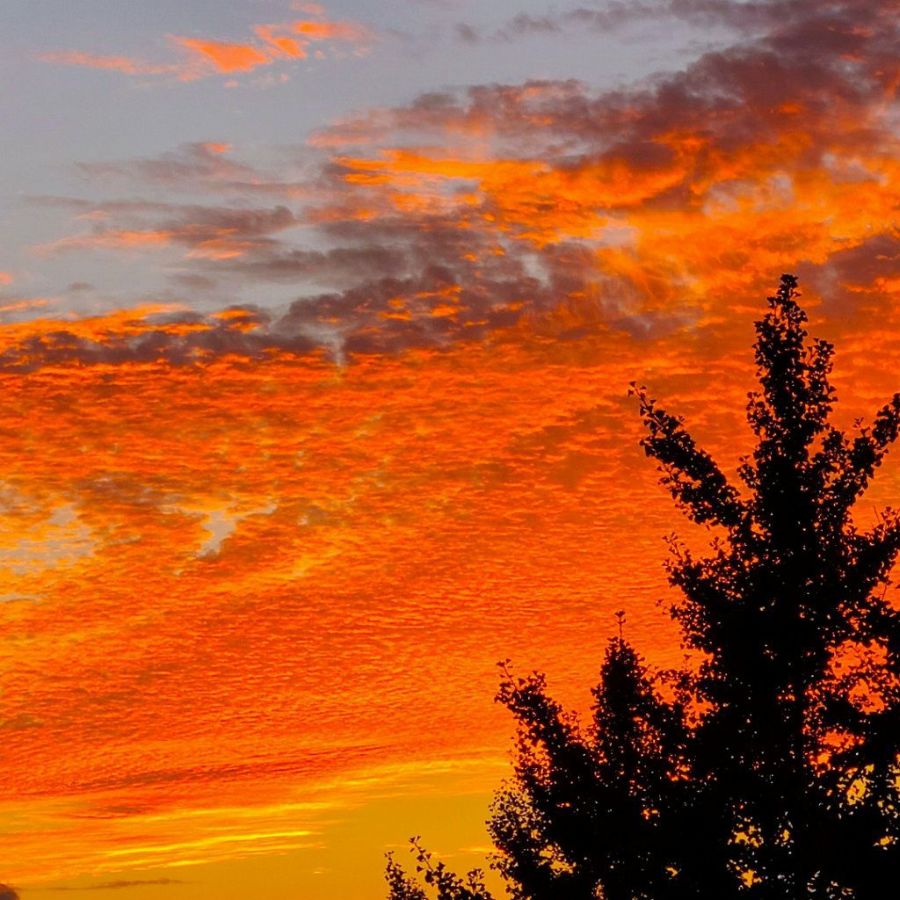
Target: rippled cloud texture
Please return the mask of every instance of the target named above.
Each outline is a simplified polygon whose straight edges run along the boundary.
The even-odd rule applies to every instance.
[[[641,453],[630,380],[650,384],[733,469],[747,443],[740,416],[751,381],[752,322],[782,272],[798,272],[816,332],[838,343],[838,382],[846,424],[899,387],[893,372],[900,341],[898,294],[897,2],[670,0],[515,13],[492,22],[450,17],[443,39],[461,47],[569,40],[573,31],[628,37],[635,26],[708,28],[725,37],[695,51],[681,69],[613,87],[560,78],[411,91],[406,101],[335,114],[300,143],[244,146],[217,134],[142,156],[72,159],[82,191],[30,195],[23,206],[53,227],[0,273],[0,573],[0,782],[0,875],[27,897],[47,886],[192,897],[240,872],[276,872],[264,896],[377,897],[380,852],[439,822],[435,796],[474,796],[471,815],[439,850],[475,861],[489,791],[502,773],[509,723],[491,704],[497,659],[548,670],[561,695],[583,704],[617,609],[627,608],[629,633],[656,664],[681,654],[664,610],[663,536],[680,524]],[[307,3],[238,37],[169,37],[176,62],[145,63],[117,52],[43,49],[41,66],[101,67],[111,79],[162,78],[161,91],[191,90],[185,81],[283,70],[324,50],[395,52],[413,39]],[[366,856],[358,883],[337,865],[343,840]],[[29,269],[74,275],[41,293],[30,291]],[[889,465],[874,502],[897,499],[900,471]],[[126,304],[105,281],[119,270],[135,283]]]

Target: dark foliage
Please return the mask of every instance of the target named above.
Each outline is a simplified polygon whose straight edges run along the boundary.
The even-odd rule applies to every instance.
[[[496,798],[489,826],[497,851],[494,862],[514,900],[723,900],[744,897],[766,900],[883,900],[900,881],[900,613],[885,597],[889,573],[900,547],[900,513],[885,509],[872,529],[860,530],[851,512],[900,430],[900,394],[878,411],[872,425],[848,437],[829,423],[835,396],[829,380],[834,348],[824,340],[809,341],[793,276],[785,276],[757,330],[755,353],[760,390],[750,394],[746,413],[757,444],[738,469],[742,487],[732,485],[710,455],[698,447],[680,418],[670,415],[641,389],[635,389],[647,433],[642,446],[660,464],[663,483],[692,521],[715,529],[710,551],[699,558],[674,541],[667,572],[680,597],[671,611],[698,663],[695,671],[670,674],[667,689],[621,636],[610,642],[596,690],[592,723],[584,728],[548,696],[542,675],[514,679],[505,668],[498,699],[517,717],[519,732],[514,779]],[[460,881],[416,846],[421,874],[440,900],[489,900],[478,873]],[[391,860],[388,871],[392,900],[427,900],[428,896]]]

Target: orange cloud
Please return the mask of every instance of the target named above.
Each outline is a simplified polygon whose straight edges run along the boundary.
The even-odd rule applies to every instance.
[[[324,10],[316,4],[303,4],[299,9],[318,18],[273,24],[252,25],[252,32],[260,41],[231,41],[173,35],[172,43],[188,53],[187,60],[165,64],[154,64],[119,55],[99,55],[77,51],[60,51],[42,54],[39,58],[47,62],[116,71],[129,75],[169,75],[181,81],[192,81],[210,74],[232,75],[249,72],[279,62],[306,58],[308,43],[352,43],[363,49],[374,41],[374,33],[362,24],[350,21],[330,21],[324,18]]]
[[[295,32],[312,41],[326,41],[335,40],[353,43],[366,43],[372,39],[372,34],[366,27],[354,22],[339,21],[335,22],[310,20],[302,20],[292,23],[291,27]]]
[[[13,628],[28,630],[35,664],[5,677],[0,709],[7,723],[27,714],[41,725],[7,733],[0,773],[6,803],[38,790],[64,799],[63,808],[43,813],[61,828],[70,809],[85,826],[55,842],[22,835],[0,848],[0,865],[18,882],[48,874],[114,871],[125,863],[168,865],[270,851],[324,827],[309,809],[285,810],[277,827],[246,827],[293,784],[338,809],[348,796],[337,784],[324,792],[320,784],[347,775],[453,750],[451,737],[478,705],[475,687],[450,705],[428,694],[429,713],[442,723],[424,745],[392,673],[427,660],[420,673],[436,686],[477,670],[476,683],[490,696],[493,661],[502,642],[508,654],[539,646],[556,660],[574,619],[558,615],[540,638],[513,601],[525,580],[544,570],[543,602],[580,610],[591,584],[609,583],[608,552],[599,544],[583,554],[577,579],[560,554],[567,541],[577,540],[581,514],[611,516],[610,497],[598,507],[564,486],[593,481],[596,463],[580,409],[598,403],[596,378],[575,393],[562,389],[570,370],[545,380],[540,347],[507,346],[492,357],[463,347],[447,356],[372,361],[338,379],[331,363],[277,354],[253,366],[216,356],[199,368],[144,362],[101,364],[94,369],[56,363],[24,376],[0,376],[3,415],[18,413],[22,437],[45,448],[39,459],[25,460],[17,440],[0,448],[0,460],[21,490],[15,523],[42,540],[40,562],[17,576],[16,590],[43,603],[12,602]],[[13,339],[30,345],[75,325],[101,343],[122,337],[135,346],[152,324],[133,311],[127,316],[0,333],[0,349]],[[407,641],[425,619],[451,629],[455,606],[483,619],[484,633],[464,637],[451,652],[436,653],[437,632]],[[469,720],[464,733],[502,753],[502,733],[489,707]],[[392,674],[374,672],[352,687],[365,662],[355,648],[374,639],[390,658]],[[362,577],[395,613],[372,630],[359,584]],[[77,698],[60,694],[53,672],[94,699],[67,726],[59,717]],[[207,525],[216,509],[235,526],[211,553]],[[95,752],[96,735],[110,728],[130,735],[115,754]],[[333,707],[319,706],[313,679],[319,683],[340,684]],[[484,637],[502,610],[515,642]],[[57,514],[61,495],[76,498],[67,519]],[[614,338],[606,347],[609,367],[625,346]],[[233,605],[239,596],[254,596],[253,613]],[[204,658],[217,672],[216,679],[200,679]],[[147,753],[155,760],[154,783],[145,779]],[[132,810],[105,819],[104,807]],[[383,385],[400,381],[409,387],[385,392]],[[213,810],[205,816],[180,815],[190,809]],[[317,748],[311,765],[300,746]],[[102,597],[89,587],[103,575]],[[0,565],[22,551],[12,544]],[[265,763],[247,765],[265,747]],[[476,582],[491,587],[483,596],[471,588]],[[533,561],[518,564],[525,546]]]
[[[188,258],[219,260],[234,259],[243,255],[254,246],[252,241],[242,240],[233,233],[226,230],[219,235],[198,241],[187,254]]]
[[[0,325],[0,361],[11,348],[46,356],[31,371],[0,371],[0,411],[7,428],[0,455],[6,483],[0,515],[0,573],[16,593],[3,601],[3,637],[17,647],[27,636],[23,664],[5,668],[0,713],[5,724],[0,776],[5,808],[19,808],[0,845],[0,868],[15,882],[229,859],[305,846],[312,855],[347,805],[385,791],[392,767],[412,769],[426,760],[469,759],[477,767],[467,789],[487,791],[498,775],[487,763],[504,755],[508,722],[490,703],[496,658],[552,670],[557,694],[582,704],[616,611],[627,606],[629,633],[657,664],[676,663],[681,651],[657,599],[666,595],[661,536],[672,530],[674,511],[638,447],[639,423],[626,394],[628,379],[640,378],[683,413],[732,472],[745,448],[739,423],[751,377],[751,320],[762,304],[749,306],[695,331],[644,340],[601,324],[574,334],[567,310],[494,334],[492,341],[360,358],[342,371],[314,352],[234,353],[243,315],[228,310],[208,321],[173,321],[176,309],[156,307],[79,320]],[[836,375],[847,422],[890,389],[900,317],[895,313],[864,341],[854,340],[854,324],[838,316],[817,326],[841,347]],[[204,338],[213,352],[178,363],[159,353],[164,343]],[[455,287],[403,300],[395,305],[424,301],[439,319],[457,302]],[[880,476],[874,505],[900,490],[900,468],[894,459]],[[106,352],[106,357],[66,356],[76,337]]]
[[[148,247],[162,247],[172,242],[173,232],[169,231],[119,230],[108,230],[91,234],[69,236],[50,243],[39,245],[35,248],[36,252],[46,254],[85,249],[136,249]]]
[[[0,303],[0,314],[12,312],[17,312],[39,308],[47,306],[50,302],[47,298],[23,298]]]
[[[247,72],[264,65],[269,65],[272,61],[271,56],[253,45],[178,37],[176,42],[204,60],[210,62],[219,73]]]
[[[269,45],[274,49],[277,54],[293,58],[305,58],[307,54],[304,46],[293,38],[282,35],[276,35],[274,26],[270,26],[261,25],[255,27],[255,33]]]
[[[4,271],[0,271],[0,285],[6,285],[10,284],[14,280],[12,274],[8,272]]]
[[[180,70],[177,65],[152,64],[140,61],[129,57],[117,55],[100,55],[76,51],[60,51],[42,54],[39,58],[43,61],[60,64],[121,72],[130,75],[160,75],[177,74]]]

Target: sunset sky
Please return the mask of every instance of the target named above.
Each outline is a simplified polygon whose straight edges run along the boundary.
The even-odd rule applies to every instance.
[[[383,896],[383,855],[415,834],[458,870],[485,863],[490,795],[509,772],[512,720],[494,701],[498,661],[546,672],[555,697],[584,709],[618,610],[627,610],[627,635],[654,666],[680,662],[678,635],[666,613],[665,536],[703,540],[673,507],[638,444],[641,429],[629,382],[645,384],[733,471],[750,444],[742,409],[753,386],[752,329],[783,272],[797,273],[814,332],[837,344],[838,421],[849,426],[900,388],[899,0],[344,0],[322,4],[282,0],[1,0],[0,14],[0,879],[26,900],[201,900],[374,900]],[[900,453],[861,506],[900,504]]]

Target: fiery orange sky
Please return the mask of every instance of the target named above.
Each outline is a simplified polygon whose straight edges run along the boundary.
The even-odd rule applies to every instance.
[[[506,773],[511,721],[492,702],[499,660],[546,671],[556,696],[584,707],[618,609],[626,609],[629,638],[658,666],[680,660],[677,634],[665,614],[664,535],[701,540],[672,508],[642,450],[631,380],[648,385],[733,472],[750,442],[741,412],[752,383],[752,326],[782,272],[798,273],[814,332],[836,342],[840,421],[848,426],[900,388],[900,270],[898,266],[897,3],[893,0],[685,0],[556,8],[502,2],[490,16],[466,2],[445,6],[397,0],[379,20],[369,4],[237,3],[220,22],[161,2],[159,11],[103,29],[106,0],[91,0],[91,27],[47,32],[34,4],[33,21],[14,46],[35,86],[62,78],[119,116],[117,135],[90,132],[89,111],[71,151],[8,168],[9,197],[31,176],[0,264],[0,878],[25,900],[62,891],[84,900],[100,891],[145,898],[245,897],[368,900],[381,896],[382,855],[416,833],[459,869],[484,861],[488,800]],[[623,76],[567,77],[568,57],[594,45],[649,59]],[[290,144],[278,129],[314,86],[329,97]],[[888,462],[869,504],[898,503],[900,462]],[[346,105],[341,88],[379,75],[393,90]],[[439,65],[447,54],[466,57],[478,83]],[[201,103],[223,118],[203,135],[191,120]],[[512,48],[526,73],[501,83]],[[142,110],[157,149],[142,149]],[[23,106],[22,132],[41,137]]]

